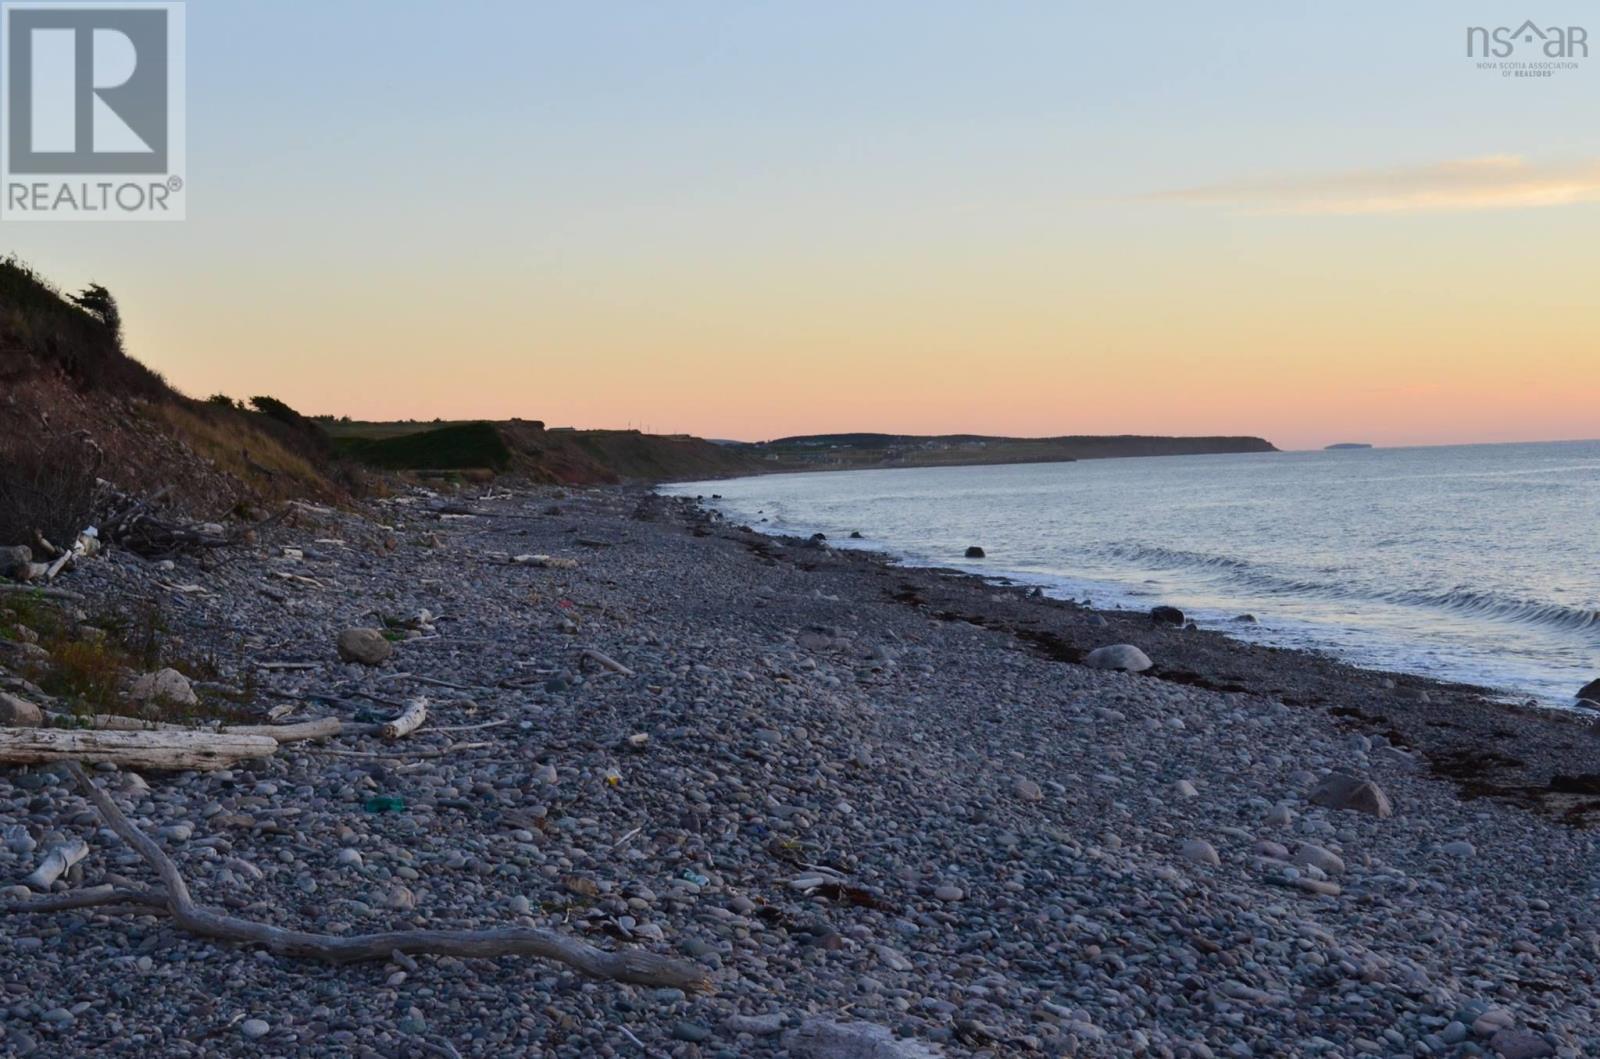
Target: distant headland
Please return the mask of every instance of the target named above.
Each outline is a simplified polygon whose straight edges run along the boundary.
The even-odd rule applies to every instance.
[[[1347,442],[1326,445],[1324,451],[1353,450],[1359,450],[1372,449],[1374,446],[1370,443]]]
[[[738,446],[759,459],[765,470],[864,469],[882,467],[915,467],[1060,462],[1105,458],[1277,452],[1277,447],[1262,438],[1241,436],[1177,437],[1128,435],[1099,436],[1083,435],[1030,438],[963,434],[941,435],[908,435],[873,433],[845,433],[788,437]]]

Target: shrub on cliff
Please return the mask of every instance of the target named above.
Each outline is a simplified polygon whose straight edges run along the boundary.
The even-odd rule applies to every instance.
[[[35,441],[17,438],[0,443],[0,545],[34,545],[40,535],[58,548],[68,548],[93,521],[98,459],[97,451],[75,436]]]

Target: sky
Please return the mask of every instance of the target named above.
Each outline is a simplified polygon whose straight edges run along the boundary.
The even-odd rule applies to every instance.
[[[1600,16],[1591,5],[1418,2],[1167,4],[868,2],[198,0],[188,6],[188,218],[180,223],[5,223],[2,244],[67,288],[102,282],[120,299],[131,352],[193,396],[273,394],[304,411],[367,418],[506,418],[746,439],[851,429],[901,432],[1255,434],[1292,449],[1343,441],[1414,444],[1597,437],[1600,423]],[[1543,24],[1593,26],[1595,56],[1548,79],[1506,78],[1466,57],[1467,26],[1518,24],[1530,14]]]

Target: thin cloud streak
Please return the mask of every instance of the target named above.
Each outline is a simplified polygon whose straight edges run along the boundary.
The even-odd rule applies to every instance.
[[[1246,180],[1152,194],[1146,200],[1223,206],[1254,214],[1345,215],[1524,209],[1600,202],[1600,160],[1561,163],[1531,163],[1516,155],[1496,155],[1409,168]]]

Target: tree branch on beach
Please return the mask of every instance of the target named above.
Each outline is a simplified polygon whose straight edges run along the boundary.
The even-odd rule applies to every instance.
[[[199,936],[237,943],[259,944],[276,954],[341,963],[392,958],[395,953],[444,955],[462,958],[494,958],[504,956],[531,956],[558,962],[593,978],[659,988],[677,988],[692,993],[712,990],[710,974],[698,965],[640,950],[605,951],[550,930],[517,927],[474,930],[415,930],[339,936],[287,929],[223,913],[196,903],[175,863],[152,838],[136,827],[106,793],[94,784],[76,761],[67,761],[62,766],[93,805],[111,830],[132,848],[160,878],[161,888],[102,886],[65,894],[54,894],[2,906],[7,915],[89,908],[110,912],[122,906],[136,914],[166,914],[181,929]]]

